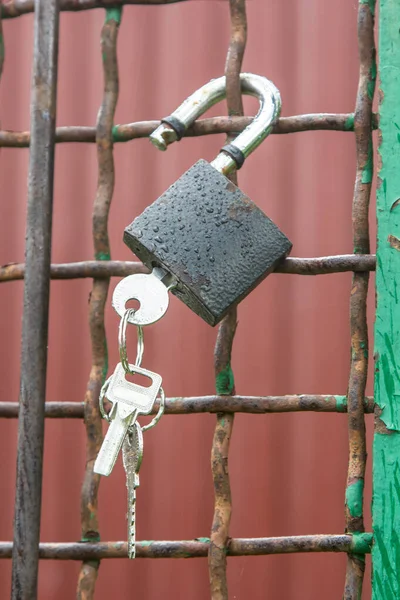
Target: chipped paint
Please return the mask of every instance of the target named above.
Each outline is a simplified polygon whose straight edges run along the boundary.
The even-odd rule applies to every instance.
[[[364,481],[363,479],[359,479],[347,487],[345,495],[346,499],[346,504],[352,517],[361,517],[363,512],[363,501]]]
[[[376,0],[359,0],[359,3],[362,5],[368,5],[370,9],[372,15],[376,14],[375,13],[375,6]]]
[[[353,131],[354,129],[354,114],[350,114],[352,115],[349,115],[345,122],[345,130],[348,131]]]
[[[119,25],[121,21],[122,15],[122,7],[117,7],[113,8],[110,8],[106,9],[106,17],[105,21],[108,22],[112,20],[113,20]]]
[[[101,261],[109,261],[111,260],[111,256],[109,252],[100,252],[95,254],[95,259]]]
[[[367,160],[362,170],[362,177],[361,179],[363,184],[367,184],[372,182],[373,172],[373,153],[372,140],[370,140],[368,148],[368,153]],[[374,86],[375,88],[375,83]]]
[[[117,142],[124,142],[129,141],[128,138],[120,133],[120,125],[114,125],[112,129],[112,138],[114,143]]]
[[[346,412],[347,410],[347,396],[337,395],[333,397],[335,397],[336,405],[336,410],[339,412]]]
[[[219,395],[231,395],[234,388],[234,374],[229,363],[225,368],[220,371],[216,376],[216,393]]]
[[[399,142],[400,106],[398,101],[400,90],[400,40],[399,36],[400,4],[397,0],[380,0],[380,29],[379,33],[381,98],[379,110],[380,116],[381,143],[379,149],[382,164],[379,174],[379,186],[377,194],[377,213],[378,231],[376,284],[377,292],[377,304],[375,328],[375,401],[381,410],[375,431],[373,449],[373,526],[374,542],[372,551],[373,563],[373,600],[387,600],[400,597],[400,580],[398,576],[400,561],[400,435],[400,304],[397,289],[397,283],[400,271],[400,256],[397,242],[400,238],[400,218],[398,210],[394,210],[400,197],[400,146]]]
[[[371,551],[373,540],[373,533],[354,533],[353,536],[352,548],[351,552],[360,556],[362,555],[371,553]]]
[[[373,524],[374,544],[372,553],[373,561],[373,600],[391,600],[395,598],[400,598],[400,580],[398,576],[398,571],[400,563],[400,539],[399,534],[400,524],[400,435],[397,431],[390,434],[375,433],[374,440],[373,516]]]

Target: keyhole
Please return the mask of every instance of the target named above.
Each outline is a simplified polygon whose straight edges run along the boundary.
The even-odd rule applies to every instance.
[[[135,312],[139,310],[140,306],[140,301],[135,298],[131,299],[130,299],[126,302],[125,307],[127,309],[134,309],[135,311]]]

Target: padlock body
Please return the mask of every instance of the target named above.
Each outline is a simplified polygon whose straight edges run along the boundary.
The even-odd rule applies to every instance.
[[[230,308],[248,295],[275,267],[291,250],[292,244],[273,222],[233,183],[204,160],[199,160],[124,230],[124,241],[136,256],[148,267],[162,266],[176,277],[178,284],[171,291],[208,323],[214,326],[223,318]]]

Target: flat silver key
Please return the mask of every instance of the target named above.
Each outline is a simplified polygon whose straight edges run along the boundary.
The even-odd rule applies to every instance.
[[[126,475],[126,483],[128,495],[128,509],[127,513],[128,529],[128,558],[134,559],[136,555],[136,490],[139,486],[139,472],[143,456],[143,438],[142,429],[136,421],[134,427],[130,428],[124,440],[122,448],[123,463]]]
[[[148,388],[126,380],[126,372],[120,362],[116,368],[111,378],[106,394],[107,399],[113,404],[110,414],[111,422],[94,465],[94,472],[106,476],[110,474],[114,466],[129,428],[133,426],[138,416],[150,414],[153,408],[161,387],[162,379],[160,375],[150,371],[130,364],[131,375],[143,375],[150,379],[151,384]]]
[[[151,274],[134,274],[126,277],[118,283],[113,293],[112,302],[112,306],[122,319],[125,312],[127,302],[131,300],[137,300],[140,305],[138,309],[132,312],[128,319],[129,323],[142,326],[148,325],[156,322],[163,316],[168,308],[169,302],[169,295],[168,291],[175,283],[175,278],[162,268],[154,268]]]

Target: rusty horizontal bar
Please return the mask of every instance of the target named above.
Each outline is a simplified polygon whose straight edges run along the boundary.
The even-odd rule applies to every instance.
[[[319,114],[306,114],[280,118],[271,133],[278,134],[284,134],[308,131],[322,130],[341,131],[353,131],[354,123],[354,113],[337,114],[321,113]],[[252,121],[253,117],[219,117],[198,120],[187,130],[185,137],[191,137],[227,133],[238,133],[246,128]],[[138,122],[122,125],[116,125],[113,129],[113,142],[125,142],[135,139],[148,137],[161,122],[155,120]],[[96,133],[96,127],[78,126],[64,126],[56,129],[56,143],[95,143]],[[13,147],[20,148],[29,147],[30,141],[30,131],[17,132],[5,130],[0,130],[0,147]],[[377,117],[373,115],[373,127],[377,128]]]
[[[224,412],[231,413],[264,414],[269,413],[282,413],[303,411],[308,412],[324,412],[329,413],[336,412],[343,413],[347,412],[346,396],[338,395],[289,395],[285,396],[267,396],[263,397],[241,396],[220,396],[186,397],[166,398],[165,414],[175,415]],[[47,402],[45,406],[45,417],[50,418],[83,418],[83,403],[73,402]],[[0,402],[0,418],[18,418],[18,406],[17,402]],[[364,403],[365,413],[374,413],[374,397],[366,397]],[[154,415],[159,408],[155,406],[153,411]]]
[[[356,552],[360,554],[370,553],[372,541],[372,534],[366,533],[355,536],[349,535],[313,535],[267,538],[247,538],[230,540],[227,551],[228,556],[240,556],[300,553],[329,552]],[[90,543],[85,542],[61,543],[39,543],[39,558],[55,560],[92,560],[110,558],[127,558],[127,543],[121,541]],[[209,538],[197,538],[196,540],[180,541],[139,541],[136,545],[136,558],[193,558],[206,557],[209,545]],[[0,559],[6,559],[11,558],[12,550],[12,542],[0,542]]]
[[[375,255],[341,255],[311,258],[301,258],[291,257],[286,259],[275,269],[275,273],[280,273],[304,275],[319,275],[345,272],[374,271],[376,263]],[[75,263],[51,264],[51,279],[94,278],[124,277],[133,273],[149,272],[141,263],[128,261],[84,261]],[[24,279],[25,269],[24,263],[12,263],[0,267],[0,282]]]
[[[96,8],[121,7],[125,5],[162,5],[187,1],[185,0],[61,0],[60,5],[60,11],[76,12]],[[14,18],[34,11],[34,0],[11,0],[1,6],[3,19]]]

